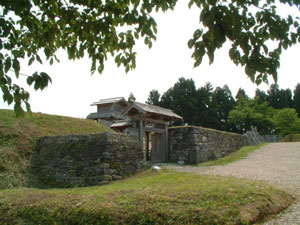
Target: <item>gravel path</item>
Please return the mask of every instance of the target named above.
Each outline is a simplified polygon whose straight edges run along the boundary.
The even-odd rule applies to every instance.
[[[295,142],[293,143],[272,143],[265,146],[253,153],[245,159],[228,165],[222,166],[200,167],[179,166],[175,165],[169,165],[166,167],[182,172],[192,172],[202,174],[229,176],[233,176],[241,178],[266,181],[273,184],[287,187],[291,190],[293,190],[295,194],[299,196],[297,203],[290,207],[278,216],[279,217],[266,223],[266,225],[282,224],[289,225],[300,225],[300,142]]]

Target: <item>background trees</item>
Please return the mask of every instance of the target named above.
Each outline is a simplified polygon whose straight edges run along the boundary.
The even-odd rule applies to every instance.
[[[159,106],[160,102],[160,97],[161,97],[159,92],[157,91],[159,90],[154,90],[150,91],[148,98],[146,102],[147,104]]]
[[[272,84],[269,89],[268,92],[267,100],[270,106],[276,109],[280,109],[292,107],[293,106],[292,93],[290,89],[285,89],[287,90],[281,89],[278,88],[280,87],[276,84]]]
[[[298,115],[299,118],[300,116],[300,83],[298,83],[295,88],[293,94],[294,92],[293,100],[294,106],[296,111]]]
[[[272,119],[274,114],[274,109],[271,107],[269,107],[267,102],[260,104],[257,98],[253,99],[242,98],[237,104],[234,109],[230,111],[228,119],[228,123],[233,126],[235,131],[241,134],[251,130],[255,126],[260,134],[272,134],[276,132]]]
[[[152,90],[149,94],[147,103],[171,109],[178,114],[185,120],[174,125],[186,124],[206,127],[221,130],[242,133],[250,130],[255,126],[260,134],[274,134],[279,133],[283,135],[299,132],[299,122],[293,117],[297,116],[296,109],[300,100],[300,83],[295,87],[293,99],[290,89],[283,90],[277,85],[271,85],[267,93],[258,89],[256,90],[254,98],[250,98],[241,87],[236,94],[236,101],[232,96],[230,89],[227,85],[214,88],[209,82],[202,86],[196,89],[194,81],[190,79],[181,78],[160,97],[160,93],[156,90]]]
[[[128,97],[128,101],[127,99],[128,103],[134,103],[132,102],[136,101],[136,99],[133,93],[131,91]]]
[[[296,110],[291,108],[285,108],[281,110],[280,110],[275,114],[274,119],[274,123],[277,129],[278,129],[281,136],[291,135],[291,140],[293,134],[296,134],[300,132],[300,120],[297,115]]]
[[[191,79],[179,78],[178,82],[175,83],[173,87],[167,90],[162,96],[160,105],[163,107],[171,109],[176,113],[180,115],[184,118],[184,123],[193,124],[197,123],[196,122],[196,116],[195,112],[197,111],[196,104],[197,100],[196,99],[196,89],[194,81]]]

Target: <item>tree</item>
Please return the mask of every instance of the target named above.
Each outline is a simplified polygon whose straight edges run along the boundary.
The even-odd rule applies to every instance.
[[[201,9],[200,18],[200,23],[204,28],[201,27],[195,31],[193,37],[188,43],[189,48],[194,49],[193,57],[195,61],[194,66],[199,66],[205,53],[209,57],[210,63],[213,63],[216,49],[221,48],[226,41],[231,42],[231,48],[228,53],[231,59],[236,65],[245,66],[245,72],[252,82],[259,84],[267,81],[270,74],[277,83],[277,71],[280,65],[280,57],[282,50],[290,47],[300,41],[299,18],[290,16],[283,18],[276,12],[277,4],[275,0],[267,1],[250,0],[250,1],[233,1],[213,0],[215,1],[190,0],[189,6],[195,5]],[[299,8],[300,2],[297,0],[279,0],[280,3]],[[277,44],[277,47],[270,49],[273,44]]]
[[[130,94],[127,101],[129,102],[127,103],[131,103],[130,104],[136,101],[136,99],[132,92],[130,92]]]
[[[267,94],[263,91],[257,88],[255,92],[255,97],[257,100],[259,104],[261,104],[265,102],[266,100],[267,102]]]
[[[294,93],[293,100],[293,104],[296,111],[298,115],[299,118],[300,116],[300,83],[298,83],[295,88],[293,92]]]
[[[230,130],[228,126],[227,125],[227,121],[229,113],[233,108],[235,104],[235,101],[228,86],[224,84],[223,88],[219,87],[216,88],[213,94],[213,102],[215,107],[216,119],[216,125],[215,129],[222,130]]]
[[[196,114],[195,112],[197,111],[196,104],[197,99],[196,98],[196,90],[194,81],[191,79],[186,79],[182,77],[181,77],[174,85],[173,87],[169,89],[162,95],[161,100],[161,106],[172,110],[179,115],[183,117],[184,121],[184,123],[189,123],[187,124],[195,125],[196,118]],[[177,121],[177,124],[182,123],[181,121]]]
[[[249,98],[246,93],[244,89],[240,88],[239,89],[235,97],[237,103],[241,98],[245,98],[249,99]]]
[[[115,1],[85,0],[78,1],[74,0],[64,1],[19,0],[19,1],[8,0],[0,2],[0,41],[0,84],[3,94],[3,98],[8,104],[15,103],[15,112],[19,115],[23,113],[22,102],[26,105],[27,110],[30,110],[29,95],[23,88],[13,83],[7,71],[13,70],[17,78],[21,75],[20,59],[27,58],[30,66],[35,60],[42,63],[41,56],[44,55],[47,61],[51,64],[57,59],[56,54],[59,49],[65,49],[72,60],[81,58],[87,53],[91,61],[91,72],[97,71],[101,73],[108,55],[112,55],[117,65],[125,67],[126,72],[135,67],[136,60],[133,48],[137,39],[143,36],[145,44],[151,48],[157,28],[156,21],[150,16],[153,11],[173,9],[178,0],[152,1],[147,0]],[[228,55],[234,63],[245,67],[245,72],[252,82],[260,83],[268,81],[268,76],[272,76],[277,82],[277,71],[280,65],[280,57],[282,50],[290,47],[300,41],[299,18],[290,16],[284,18],[277,13],[275,0],[265,1],[252,0],[248,1],[227,1],[219,0],[209,1],[189,0],[189,7],[195,6],[200,9],[200,25],[188,43],[188,47],[193,49],[194,66],[200,66],[204,55],[208,56],[211,64],[213,63],[215,51],[220,48],[227,42],[232,43]],[[52,79],[46,72],[36,72],[28,76],[27,83],[37,89],[44,89]],[[300,4],[299,0],[279,0],[280,3],[299,8]],[[277,45],[274,49],[269,47]]]
[[[280,93],[279,86],[276,84],[272,84],[267,92],[268,94],[267,100],[270,106],[276,109],[279,109],[280,107],[279,103],[280,97]]]
[[[196,118],[195,125],[200,126],[211,128],[217,127],[215,126],[216,116],[215,110],[215,105],[213,102],[213,86],[208,81],[205,85],[197,89],[196,102],[196,106],[197,110],[195,112]]]
[[[268,95],[267,100],[269,103],[269,105],[276,109],[290,108],[293,104],[292,97],[292,93],[290,89],[279,89],[279,87],[277,84],[272,84],[270,87],[269,91],[268,89]]]
[[[258,103],[258,99],[248,99],[242,98],[237,104],[234,109],[230,111],[228,118],[228,123],[235,127],[235,130],[239,133],[245,133],[246,131],[250,131],[252,127],[256,127],[258,132],[261,134],[271,134],[275,132],[275,128],[272,120],[274,113],[274,109],[269,106],[267,102],[260,104]]]
[[[285,109],[278,110],[274,117],[274,122],[276,126],[276,127],[279,131],[281,136],[283,137],[287,135],[291,135],[291,139],[292,139],[292,135],[300,132],[300,120],[298,117],[295,109],[287,108],[283,108]]]
[[[159,94],[158,90],[154,90],[150,91],[150,92],[148,96],[148,98],[146,102],[147,104],[159,106],[160,104],[160,92]]]

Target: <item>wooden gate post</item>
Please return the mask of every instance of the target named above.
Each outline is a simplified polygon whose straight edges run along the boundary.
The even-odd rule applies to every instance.
[[[143,124],[143,120],[139,120],[139,139],[141,146],[141,150],[143,153],[143,141],[144,131]]]
[[[165,145],[165,162],[168,162],[168,125],[165,125],[165,136],[164,134],[165,138],[165,143],[164,141]]]

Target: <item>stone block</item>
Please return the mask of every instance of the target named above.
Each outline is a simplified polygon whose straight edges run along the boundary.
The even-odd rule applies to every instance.
[[[122,179],[122,176],[114,175],[112,175],[112,180],[117,180]]]
[[[101,163],[99,166],[99,167],[104,169],[105,168],[109,168],[110,164],[108,163]]]
[[[99,180],[104,181],[111,181],[112,180],[112,176],[110,175],[104,174],[106,175],[103,175],[99,176]]]

